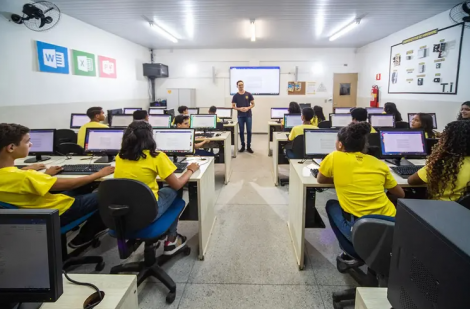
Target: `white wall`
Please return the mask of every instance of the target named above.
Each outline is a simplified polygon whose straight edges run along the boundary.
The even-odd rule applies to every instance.
[[[35,128],[69,128],[70,112],[85,112],[88,107],[95,106],[101,106],[106,109],[133,106],[147,107],[149,102],[148,95],[147,80],[142,74],[142,63],[151,61],[148,49],[128,41],[66,15],[62,14],[59,22],[53,29],[43,32],[35,32],[28,29],[23,25],[17,25],[9,21],[0,14],[0,122],[16,122]],[[117,60],[117,79],[111,79],[39,72],[37,66],[37,55],[35,45],[35,39],[49,43],[113,58]],[[11,0],[3,0],[0,4],[0,11],[7,12],[21,12],[23,1]]]
[[[198,107],[221,106],[231,106],[231,98],[229,84],[229,66],[281,66],[281,92],[279,96],[255,96],[256,107],[253,111],[253,132],[268,132],[267,124],[271,107],[287,107],[290,101],[320,105],[324,108],[325,115],[331,111],[331,102],[325,103],[326,100],[332,97],[333,73],[352,73],[357,72],[354,49],[329,49],[231,49],[189,50],[159,50],[155,52],[155,61],[169,65],[170,78],[156,80],[157,98],[166,98],[168,88],[196,88],[196,103]],[[299,71],[298,81],[307,81],[322,82],[325,86],[328,92],[305,96],[297,96],[287,95],[287,81],[294,81],[294,74],[296,65]],[[212,77],[212,67],[215,67],[216,79],[214,84]]]
[[[380,107],[386,102],[392,102],[396,103],[399,110],[404,118],[408,112],[436,112],[438,121],[438,129],[442,130],[448,122],[455,120],[459,110],[460,105],[465,101],[470,100],[470,59],[468,56],[470,53],[470,29],[465,29],[465,33],[463,43],[461,56],[458,93],[457,95],[434,95],[412,94],[388,94],[388,82],[390,51],[390,47],[406,39],[436,28],[443,28],[454,24],[449,17],[449,10],[416,24],[393,34],[385,38],[367,45],[357,50],[357,65],[359,69],[358,94],[358,106],[368,106],[369,102],[371,87],[376,84],[380,87]],[[381,73],[382,77],[381,81],[376,81],[375,77],[377,73]]]

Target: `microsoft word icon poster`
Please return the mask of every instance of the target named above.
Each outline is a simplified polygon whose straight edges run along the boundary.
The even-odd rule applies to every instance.
[[[89,76],[96,76],[96,74],[95,55],[93,54],[80,51],[76,50],[72,50],[72,55],[74,68],[73,73],[74,75]]]
[[[65,74],[69,74],[68,49],[64,47],[46,43],[40,41],[36,41],[39,67],[39,71],[43,72],[58,73]]]

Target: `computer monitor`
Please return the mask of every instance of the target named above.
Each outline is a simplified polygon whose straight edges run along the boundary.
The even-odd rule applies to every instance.
[[[341,113],[339,114],[330,114],[331,127],[336,127],[336,128],[348,126],[352,121],[352,119],[351,114]]]
[[[431,115],[433,120],[433,129],[437,129],[437,122],[436,113],[425,113]],[[411,126],[411,122],[413,118],[417,113],[408,113],[408,118],[410,126]]]
[[[112,117],[115,115],[123,114],[123,110],[121,109],[114,109],[110,110],[107,110],[107,123],[110,124],[112,123]]]
[[[311,104],[311,103],[299,103],[300,109],[302,110],[307,107],[311,107],[310,108],[312,107]]]
[[[395,119],[394,115],[388,114],[369,114],[368,116],[370,125],[375,128],[394,128],[395,126]]]
[[[164,108],[149,108],[148,113],[150,115],[163,115],[165,110]]]
[[[16,304],[20,303],[29,308],[39,308],[40,304],[29,304],[31,303],[54,302],[63,294],[61,237],[59,211],[54,209],[0,209],[0,308],[15,308]]]
[[[390,129],[380,130],[380,139],[381,155],[383,159],[396,158],[425,158],[427,154],[426,151],[426,145],[423,131],[419,130],[414,130],[398,129],[394,130]]]
[[[216,129],[217,119],[217,115],[205,114],[201,114],[199,115],[191,115],[190,118],[190,127],[194,129],[197,129],[212,130]]]
[[[468,239],[470,232],[470,211],[463,206],[455,202],[447,201],[412,199],[399,199],[396,213],[387,293],[387,297],[391,305],[394,309],[452,309],[469,308],[468,288],[470,287],[470,243]]]
[[[349,114],[351,111],[352,107],[337,107],[335,108],[334,109],[334,113],[337,114]]]
[[[29,151],[29,155],[34,155],[35,158],[26,159],[23,163],[33,163],[45,161],[52,159],[49,157],[43,157],[42,154],[53,154],[54,152],[55,129],[32,129],[29,133],[32,145]]]
[[[284,129],[291,129],[296,126],[304,124],[301,117],[301,114],[284,114]]]
[[[114,115],[111,123],[111,127],[116,128],[124,128],[130,125],[133,121],[133,115],[129,115],[124,114],[120,115]]]
[[[175,113],[174,109],[166,109],[168,110],[164,110],[164,114],[167,115],[171,115],[172,119],[175,117]]]
[[[338,132],[337,130],[311,129],[304,129],[304,158],[316,158],[320,159],[323,158],[330,153],[336,150],[336,144]]]
[[[149,122],[153,128],[170,128],[171,124],[171,115],[149,115]]]
[[[85,114],[72,113],[71,116],[70,125],[70,129],[78,129],[82,126],[89,122],[90,122],[90,118]]]
[[[219,117],[221,119],[232,119],[232,113],[233,109],[231,108],[221,108],[217,107],[217,112],[216,110],[217,117]]]
[[[284,115],[289,113],[288,108],[271,108],[271,119],[284,119]]]
[[[380,114],[384,113],[384,112],[383,108],[379,107],[366,107],[366,109],[369,115],[370,114]]]
[[[199,108],[188,108],[188,111],[189,115],[195,115],[199,114]]]
[[[165,153],[170,156],[175,156],[194,155],[195,129],[154,129],[154,139],[156,143],[157,150]]]
[[[131,115],[136,111],[138,110],[142,110],[142,108],[124,108],[123,111],[124,109],[124,114]]]
[[[85,153],[102,154],[106,155],[99,159],[93,163],[108,163],[114,161],[114,156],[118,154],[121,148],[123,136],[125,130],[116,128],[87,128],[86,132],[85,141]]]

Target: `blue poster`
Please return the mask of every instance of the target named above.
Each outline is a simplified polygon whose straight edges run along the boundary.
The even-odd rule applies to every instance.
[[[69,74],[68,48],[63,47],[59,46],[42,42],[37,40],[37,50],[39,67],[39,71],[43,72],[58,73],[65,74]]]

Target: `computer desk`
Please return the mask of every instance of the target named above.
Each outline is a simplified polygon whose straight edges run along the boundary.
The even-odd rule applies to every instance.
[[[206,161],[201,161],[199,157],[194,157],[201,165],[199,170],[192,174],[188,183],[189,201],[179,220],[198,221],[199,227],[199,246],[198,251],[199,259],[203,260],[208,247],[209,242],[216,219],[215,212],[215,182],[214,157],[205,157]],[[47,166],[45,167],[80,164],[92,164],[99,157],[87,157],[75,156],[68,160],[63,156],[53,156],[49,161],[41,162]],[[58,174],[56,178],[71,178],[82,177],[78,175],[64,175]],[[29,165],[24,163],[24,159],[15,160],[15,165]],[[114,178],[114,173],[98,180],[96,181],[101,181]],[[157,181],[163,182],[158,176]],[[116,162],[112,162],[111,165],[114,166]],[[188,161],[193,160],[188,157]],[[179,177],[181,174],[175,174]]]
[[[358,287],[356,290],[356,294],[355,309],[387,309],[391,308],[391,304],[389,302],[387,298],[387,288],[374,288]]]
[[[301,164],[298,160],[290,160],[289,185],[288,227],[298,266],[300,270],[304,270],[305,240],[305,228],[312,228],[325,227],[323,222],[315,207],[315,189],[320,188],[334,188],[334,184],[319,184],[316,178],[312,176],[307,166],[313,163],[311,160]],[[426,187],[426,185],[414,186],[408,184],[407,179],[403,178],[391,171],[394,178],[400,187]],[[422,160],[415,160],[416,164],[419,162],[423,163]],[[392,165],[387,163],[388,167]]]
[[[268,122],[268,130],[269,134],[268,145],[268,156],[272,156],[271,147],[270,143],[273,141],[273,133],[281,130],[281,122],[269,121]]]
[[[273,136],[273,150],[272,154],[273,168],[273,172],[274,182],[277,187],[279,184],[279,173],[278,168],[279,164],[289,164],[289,160],[284,156],[283,147],[285,145],[289,142],[287,135],[290,133],[288,132],[274,132],[272,136]]]
[[[231,144],[231,133],[229,132],[217,132],[214,134],[220,134],[220,136],[213,135],[215,136],[209,138],[203,137],[196,137],[196,142],[199,142],[200,140],[207,139],[218,144],[221,143],[222,147],[219,146],[219,149],[223,149],[224,153],[224,157],[225,171],[225,176],[224,174],[225,179],[224,184],[228,184],[232,172],[231,161],[232,157]]]
[[[227,130],[231,132],[231,145],[234,146],[234,151],[233,158],[236,158],[238,150],[239,129],[238,122],[239,121],[232,121],[232,123],[223,124],[223,127],[227,129]]]

